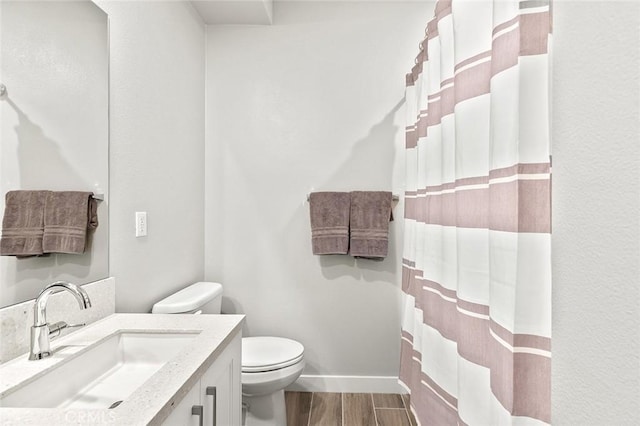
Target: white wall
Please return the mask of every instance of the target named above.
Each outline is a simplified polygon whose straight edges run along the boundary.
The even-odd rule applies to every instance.
[[[148,312],[154,302],[191,282],[201,280],[203,276],[204,178],[203,166],[204,134],[204,23],[188,2],[144,2],[98,1],[109,15],[111,48],[110,73],[110,169],[111,191],[110,274],[117,277],[116,308],[117,312]],[[134,215],[135,211],[146,211],[148,215],[148,237],[134,237]]]
[[[553,101],[553,327],[552,421],[557,425],[640,425],[640,266],[640,204],[640,3],[632,1],[594,2],[555,1],[554,6]]]
[[[404,75],[411,67],[433,3],[279,2],[274,5],[274,26],[209,26],[207,46],[207,102],[205,279],[222,281],[225,290],[224,311],[246,313],[248,335],[279,335],[297,339],[306,346],[307,375],[334,375],[397,376],[399,363],[401,232],[400,222],[392,222],[390,256],[382,262],[358,260],[345,256],[313,256],[311,250],[307,194],[314,190],[389,190],[402,193],[404,157],[394,157],[404,143]],[[394,215],[403,217],[401,203],[394,208]]]

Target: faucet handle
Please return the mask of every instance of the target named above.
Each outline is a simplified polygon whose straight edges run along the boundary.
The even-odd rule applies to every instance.
[[[68,324],[64,321],[60,321],[49,325],[49,336],[52,338],[59,337],[62,331],[63,330],[67,328],[78,328],[86,325],[86,323],[72,324]]]

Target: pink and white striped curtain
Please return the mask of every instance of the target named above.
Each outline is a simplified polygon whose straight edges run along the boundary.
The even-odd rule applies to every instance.
[[[550,1],[484,0],[475,1],[441,0],[436,3],[435,17],[428,24],[426,37],[412,72],[407,77],[406,100],[409,122],[406,132],[406,158],[405,229],[402,288],[405,293],[400,380],[410,391],[412,408],[421,425],[529,425],[550,423],[551,339],[551,243],[549,89]]]

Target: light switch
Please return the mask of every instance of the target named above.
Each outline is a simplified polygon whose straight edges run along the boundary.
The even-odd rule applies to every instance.
[[[137,237],[142,237],[147,235],[147,213],[145,212],[136,212],[135,215],[135,224],[136,222],[135,235]]]

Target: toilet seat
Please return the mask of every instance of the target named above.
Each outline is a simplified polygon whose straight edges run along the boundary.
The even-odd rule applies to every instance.
[[[266,336],[261,336],[257,337],[246,337],[242,339],[242,373],[257,373],[271,371],[285,368],[299,363],[303,358],[304,346],[297,341],[285,338]]]

